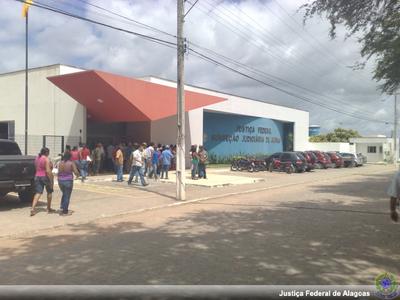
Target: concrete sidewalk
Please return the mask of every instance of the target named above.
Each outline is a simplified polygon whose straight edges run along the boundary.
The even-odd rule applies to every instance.
[[[214,187],[219,187],[236,185],[249,184],[265,181],[263,178],[256,178],[247,176],[245,171],[242,176],[238,173],[229,173],[229,168],[220,168],[216,169],[207,169],[208,179],[202,179],[192,180],[190,170],[186,170],[186,185],[191,186]],[[112,174],[106,175],[90,176],[86,179],[88,183],[103,182],[111,182],[116,181],[116,175]],[[176,171],[169,171],[169,179],[159,179],[160,182],[172,183],[176,182]],[[129,174],[124,174],[125,179],[128,179]],[[149,182],[153,182],[153,180],[149,178]]]

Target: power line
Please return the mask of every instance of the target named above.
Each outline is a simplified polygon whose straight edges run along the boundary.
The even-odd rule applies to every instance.
[[[144,39],[164,45],[171,45],[175,47],[176,49],[176,43],[167,41],[162,39],[143,34],[122,28],[107,24],[84,17],[73,14],[60,9],[54,8],[48,5],[42,4],[40,2],[36,1],[29,5],[33,6],[51,11],[57,13],[77,19],[85,21],[94,24],[102,26],[122,32],[128,33]],[[26,3],[26,1],[22,0],[13,0],[22,3]]]
[[[300,86],[283,79],[267,73],[248,67],[250,68],[246,68],[251,72],[258,74],[261,73],[265,76],[269,77],[269,79],[278,83],[286,85],[293,86],[302,90],[322,97],[331,99],[336,102],[340,102],[346,105],[351,108],[353,106],[353,110],[363,110],[358,107],[334,98],[321,94],[306,88]],[[104,8],[100,6],[92,4],[87,1],[83,0],[78,0],[81,2],[89,5],[96,8],[107,12],[125,19],[131,21],[144,27],[149,28],[156,32],[160,32],[169,36],[176,37],[176,36],[169,33],[143,23],[137,21],[133,19]],[[190,11],[197,2],[197,0],[191,7],[186,14]],[[365,110],[364,111],[369,114],[373,113]],[[205,48],[202,49],[205,50],[212,51]],[[279,81],[275,81],[273,78],[277,79]],[[225,59],[228,58],[221,56]],[[242,68],[245,65],[241,65]],[[199,47],[201,46],[196,46]]]
[[[241,16],[234,13],[229,9],[219,5],[215,7],[206,0],[203,0],[208,6],[213,8],[213,14],[225,22],[217,22],[228,28],[230,27],[236,29],[232,32],[240,32],[242,33],[241,37],[248,41],[260,49],[265,52],[272,53],[270,47],[276,50],[279,55],[274,57],[278,60],[286,65],[298,67],[298,65],[288,61],[284,60],[280,57],[282,50],[277,48],[275,45],[280,45],[284,48],[288,48],[286,44],[272,34],[268,32],[263,31],[253,26],[248,22],[244,20]],[[302,65],[306,70],[312,73],[315,78],[320,78],[321,75],[319,71],[310,67],[314,65],[314,61],[310,61],[311,64],[307,64],[297,59],[298,64]],[[255,44],[249,36],[249,34],[256,36],[262,45]],[[263,28],[254,19],[250,17],[250,20],[258,26],[256,27]],[[267,41],[264,36],[266,35],[273,41],[272,46],[268,39]],[[225,11],[237,19],[237,22],[232,20],[232,18]],[[296,58],[299,56],[293,51],[293,57]],[[240,23],[244,21],[247,26],[244,26]],[[214,11],[220,11],[220,14],[218,14]],[[243,12],[244,16],[246,14]],[[267,45],[268,47],[264,46]]]
[[[310,39],[314,40],[319,47],[325,51],[322,54],[328,54],[331,59],[339,66],[343,67],[348,70],[350,66],[347,66],[341,62],[339,58],[333,54],[331,50],[319,41],[314,35],[310,34],[310,32],[304,28],[304,26],[295,19],[283,6],[279,4],[279,1],[275,0],[273,0],[276,4],[292,21],[298,27],[302,29],[302,32],[305,32]],[[270,7],[264,3],[260,2],[261,4],[273,13]],[[357,73],[357,74],[366,78],[371,79],[362,73]],[[323,55],[323,58],[327,56]],[[301,36],[301,34],[298,35]]]
[[[113,15],[117,16],[121,18],[137,24],[147,29],[151,30],[155,32],[161,33],[167,35],[176,39],[178,37],[175,35],[171,34],[167,32],[151,26],[133,19],[126,16],[113,11],[105,8],[98,5],[93,4],[88,1],[84,0],[77,0],[89,6],[90,6],[94,7],[98,9],[109,13]]]
[[[264,81],[251,76],[220,62],[191,48],[190,47],[190,51],[196,54],[196,56],[202,59],[212,63],[218,66],[221,66],[233,72],[243,76],[247,78],[258,82],[262,84],[277,90],[286,94],[302,100],[325,108],[332,111],[352,117],[373,122],[384,123],[390,123],[385,121],[373,119],[356,115],[342,111],[336,109],[322,104],[315,101],[311,99],[294,93],[278,87]]]
[[[251,79],[289,95],[310,103],[312,103],[333,111],[356,118],[369,121],[383,123],[389,123],[384,121],[357,116],[353,114],[347,113],[317,102],[311,99],[294,93],[273,85],[232,68],[195,50],[190,48],[191,51],[196,54],[196,56],[204,60],[211,62],[243,76],[249,79]],[[173,48],[176,48],[176,44],[164,40],[121,28],[110,25],[84,17],[78,16],[50,6],[41,4],[36,1],[31,5],[37,7],[74,18],[78,19],[119,31],[134,35],[159,44]],[[14,0],[18,2],[25,3],[25,0]]]
[[[306,90],[311,93],[319,95],[323,97],[328,101],[332,101],[336,102],[332,104],[337,104],[337,102],[347,106],[347,108],[350,108],[357,111],[363,111],[367,113],[368,114],[373,114],[373,112],[364,109],[352,104],[350,104],[339,99],[329,96],[323,95],[320,93],[312,91],[311,90],[306,88],[300,87],[301,89]],[[281,58],[274,55],[271,55],[275,58],[281,62],[287,64],[285,65],[289,65],[289,63],[285,61],[281,61],[283,60]],[[251,43],[254,44],[252,40],[247,37],[249,36],[243,36],[240,32],[239,35]],[[220,22],[217,19],[216,21],[226,27],[228,26],[224,23]],[[228,29],[235,33],[238,33],[238,31],[233,30],[229,28]],[[289,84],[299,87],[300,86],[289,82]],[[288,81],[284,80],[286,83],[288,83]],[[259,47],[259,44],[255,46]],[[295,66],[294,64],[291,65]],[[270,52],[269,52],[269,53],[273,54]]]

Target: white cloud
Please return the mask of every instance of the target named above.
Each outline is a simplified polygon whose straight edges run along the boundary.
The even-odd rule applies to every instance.
[[[359,47],[355,39],[344,40],[345,30],[339,27],[338,38],[332,41],[328,36],[329,24],[319,17],[309,21],[304,31],[301,25],[303,16],[295,11],[307,0],[288,0],[270,1],[252,0],[242,1],[200,0],[191,11],[185,21],[185,34],[189,41],[189,46],[200,45],[250,66],[292,82],[330,98],[301,93],[347,113],[359,112],[369,117],[391,121],[393,112],[392,101],[380,102],[382,97],[377,90],[377,83],[371,80],[372,63],[367,64],[366,70],[354,71],[348,67],[360,60]],[[176,50],[144,40],[138,37],[32,7],[30,15],[30,67],[56,63],[72,64],[89,69],[98,69],[130,76],[156,75],[174,80],[176,76]],[[321,125],[324,132],[338,126],[354,128],[365,134],[390,133],[390,126],[356,119],[330,111],[287,95],[201,60],[189,53],[186,60],[185,78],[189,83],[310,111],[310,123]],[[170,0],[131,1],[125,0],[93,0],[92,3],[175,35],[176,31],[176,1]],[[21,4],[9,0],[0,13],[0,25],[3,29],[0,33],[1,73],[24,68],[24,21],[21,17]],[[71,9],[76,13],[110,24],[175,42],[174,38],[149,30],[117,17],[107,16],[106,12],[82,4],[82,2],[58,1],[60,7]],[[43,0],[53,6],[55,1]],[[329,98],[341,99],[337,103]]]

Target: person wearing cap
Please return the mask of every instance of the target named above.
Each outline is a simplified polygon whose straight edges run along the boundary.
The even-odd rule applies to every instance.
[[[170,150],[170,146],[168,145],[166,145],[164,150],[161,155],[162,168],[161,173],[161,179],[164,179],[164,172],[165,174],[165,179],[168,179],[168,170],[170,169],[171,163],[172,158],[174,157],[171,151]]]

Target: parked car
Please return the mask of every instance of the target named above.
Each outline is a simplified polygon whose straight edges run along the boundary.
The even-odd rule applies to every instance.
[[[336,168],[340,168],[344,166],[344,161],[342,156],[341,158],[341,155],[335,152],[327,152],[327,156],[328,154],[330,158],[332,163]]]
[[[315,164],[315,167],[321,169],[326,169],[331,166],[332,163],[329,158],[329,161],[328,159],[324,152],[320,151],[310,151],[316,156],[317,160]]]
[[[295,152],[278,152],[280,153],[275,153],[269,157],[266,161],[270,171],[272,172],[273,170],[286,171],[287,173],[300,172],[304,172],[307,168],[307,164],[306,160],[302,155]]]
[[[314,169],[315,169],[315,161],[316,161],[315,157],[312,156],[311,153],[307,152],[295,152],[297,153],[302,156],[303,156],[306,161],[307,164],[306,171],[308,171],[308,172]]]
[[[335,167],[335,163],[332,162],[330,155],[329,155],[325,152],[323,152],[324,157],[325,155],[326,163],[326,168],[333,168]]]
[[[9,140],[4,140],[0,139],[0,198],[3,197],[10,192],[17,192],[21,201],[28,202],[32,201],[34,194],[34,188],[33,184],[35,172],[35,156],[23,156],[17,143]]]
[[[316,155],[311,151],[306,151],[303,153],[307,153],[310,158],[312,163],[315,169],[315,166],[318,160]]]
[[[353,167],[357,166],[356,157],[354,154],[350,153],[341,153],[339,154],[343,157],[344,163],[344,167]]]
[[[274,153],[266,158],[265,161],[267,169],[269,170],[270,168],[271,163],[275,160],[279,160],[282,153],[283,152],[278,152]]]

